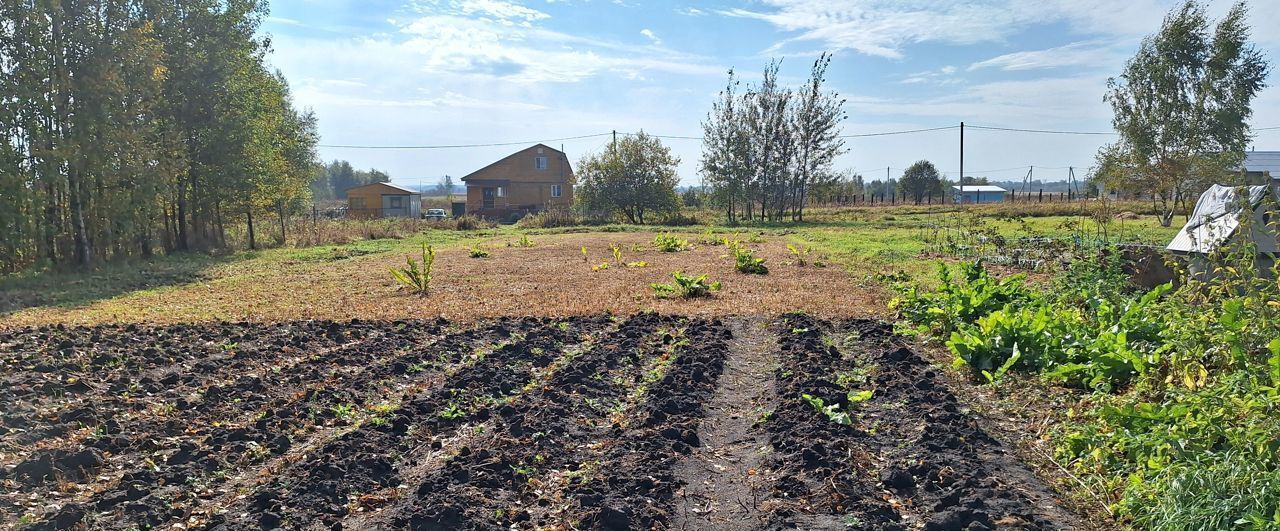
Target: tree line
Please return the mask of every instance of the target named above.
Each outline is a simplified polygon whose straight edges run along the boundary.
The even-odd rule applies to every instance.
[[[845,151],[844,142],[840,137],[840,124],[846,118],[842,100],[835,91],[824,91],[824,84],[832,56],[824,53],[813,64],[807,82],[799,90],[781,86],[778,81],[779,60],[772,61],[765,69],[760,85],[749,85],[741,92],[734,71],[729,70],[729,81],[703,122],[703,145],[700,169],[709,190],[709,201],[725,209],[730,224],[738,220],[801,220],[810,189],[838,178],[831,169],[834,159]]]
[[[227,246],[227,227],[269,216],[279,219],[282,231],[287,214],[308,201],[316,164],[316,124],[314,115],[294,108],[286,80],[264,62],[271,42],[256,34],[267,7],[256,0],[8,0],[0,4],[0,158],[0,270],[13,271],[38,266],[86,266],[101,261],[191,249],[204,250]]]
[[[355,187],[369,184],[390,182],[391,178],[388,174],[377,169],[363,170],[355,170],[347,160],[334,160],[328,164],[317,166],[314,180],[311,185],[314,200],[324,200],[347,199],[346,190]]]

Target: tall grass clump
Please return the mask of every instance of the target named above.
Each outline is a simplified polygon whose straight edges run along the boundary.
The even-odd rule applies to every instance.
[[[390,271],[394,279],[405,288],[423,297],[428,294],[432,277],[432,271],[436,254],[433,247],[424,243],[422,247],[420,264],[411,257],[406,258],[407,266],[399,269],[393,267]]]
[[[1144,291],[1130,284],[1114,251],[1074,263],[1040,288],[1027,285],[1020,276],[998,278],[977,263],[963,266],[959,278],[943,268],[938,289],[925,289],[909,282],[899,282],[892,306],[909,328],[945,343],[959,365],[981,382],[995,382],[1009,371],[1035,373],[1055,384],[1083,389],[1088,393],[1054,431],[1055,457],[1125,522],[1142,529],[1280,529],[1280,301],[1276,270],[1250,239],[1236,238],[1205,258],[1205,274],[1186,276],[1178,288],[1168,284]],[[1241,233],[1250,234],[1247,219]]]
[[[528,215],[522,218],[516,223],[516,227],[527,229],[535,229],[569,227],[573,227],[582,225],[582,218],[575,214],[573,211],[565,209],[556,209]]]

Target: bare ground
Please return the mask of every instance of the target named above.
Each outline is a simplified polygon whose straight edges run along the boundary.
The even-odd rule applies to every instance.
[[[755,424],[768,412],[775,391],[773,373],[777,366],[776,339],[768,334],[766,319],[738,317],[726,320],[734,335],[729,343],[730,353],[717,390],[706,407],[706,414],[699,428],[701,446],[679,463],[676,470],[685,487],[679,492],[678,508],[672,529],[731,530],[757,528],[765,523],[760,505],[770,497],[774,479],[768,472],[766,460],[772,450],[767,437]]]

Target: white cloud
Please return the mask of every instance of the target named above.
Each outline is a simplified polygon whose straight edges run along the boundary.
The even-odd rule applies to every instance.
[[[1112,40],[1136,42],[1137,38],[1156,31],[1165,15],[1175,4],[1168,0],[1001,0],[761,0],[761,8],[736,8],[718,11],[722,15],[763,20],[792,35],[767,50],[774,53],[793,43],[814,42],[829,50],[851,49],[867,55],[902,59],[904,47],[912,43],[931,42],[965,45],[989,42],[1003,42],[1031,26],[1064,23],[1073,33],[1105,36]],[[1252,7],[1251,21],[1255,29],[1270,28],[1279,9],[1276,2],[1264,2]],[[1209,7],[1210,16],[1220,16],[1231,4],[1226,0],[1214,0]],[[1276,42],[1278,38],[1273,32],[1257,31],[1259,42]]]
[[[647,28],[640,30],[640,34],[644,36],[649,39],[655,45],[661,45],[662,43],[661,39],[657,37],[655,33],[651,30]]]
[[[498,111],[539,111],[547,109],[545,105],[516,101],[478,98],[450,91],[431,97],[408,98],[402,97],[377,98],[354,94],[345,94],[334,90],[331,81],[315,84],[304,84],[296,89],[297,96],[311,105],[328,106],[339,106],[349,108],[419,108],[464,109]]]
[[[956,44],[969,44],[1002,39],[1015,26],[1035,21],[1036,17],[1023,11],[978,3],[952,1],[933,3],[920,0],[865,0],[861,1],[829,0],[764,0],[765,4],[774,9],[756,11],[738,8],[720,12],[726,15],[764,20],[785,31],[799,34],[773,46],[772,52],[792,42],[816,41],[828,49],[852,49],[864,54],[897,59],[902,57],[902,47],[910,43],[934,41]]]
[[[272,23],[294,26],[304,27],[306,25],[299,20],[283,17],[269,16],[265,18],[265,22]]]
[[[901,83],[908,84],[922,84],[927,83],[941,85],[952,85],[961,83],[963,80],[956,76],[957,68],[953,66],[949,65],[936,70],[929,70],[907,74],[901,81]]]
[[[428,2],[415,2],[412,6],[418,13],[441,13],[484,18],[503,24],[515,24],[528,25],[536,21],[546,19],[551,16],[540,11],[518,4],[501,0],[450,0],[446,5],[439,0],[432,0]]]
[[[967,70],[971,71],[987,68],[995,68],[1007,71],[1045,69],[1069,66],[1097,66],[1110,67],[1119,62],[1126,53],[1115,46],[1097,41],[1083,41],[1047,49],[1023,51],[1005,54],[971,64]]]
[[[1023,126],[1033,124],[1046,128],[1096,128],[1110,119],[1110,110],[1100,96],[1105,88],[1105,76],[1078,76],[1012,81],[1001,81],[966,85],[962,90],[939,97],[920,99],[896,99],[853,95],[846,97],[851,116],[872,115],[913,116],[924,118],[965,120],[977,123]]]
[[[694,7],[685,7],[683,8],[677,8],[674,10],[677,14],[685,16],[703,16],[709,14],[705,11]]]

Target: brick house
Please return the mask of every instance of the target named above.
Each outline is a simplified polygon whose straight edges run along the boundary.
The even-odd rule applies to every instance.
[[[466,199],[466,213],[491,219],[505,221],[531,213],[557,208],[570,208],[573,203],[573,172],[567,157],[564,153],[543,144],[537,144],[503,158],[462,178],[467,190]]]

